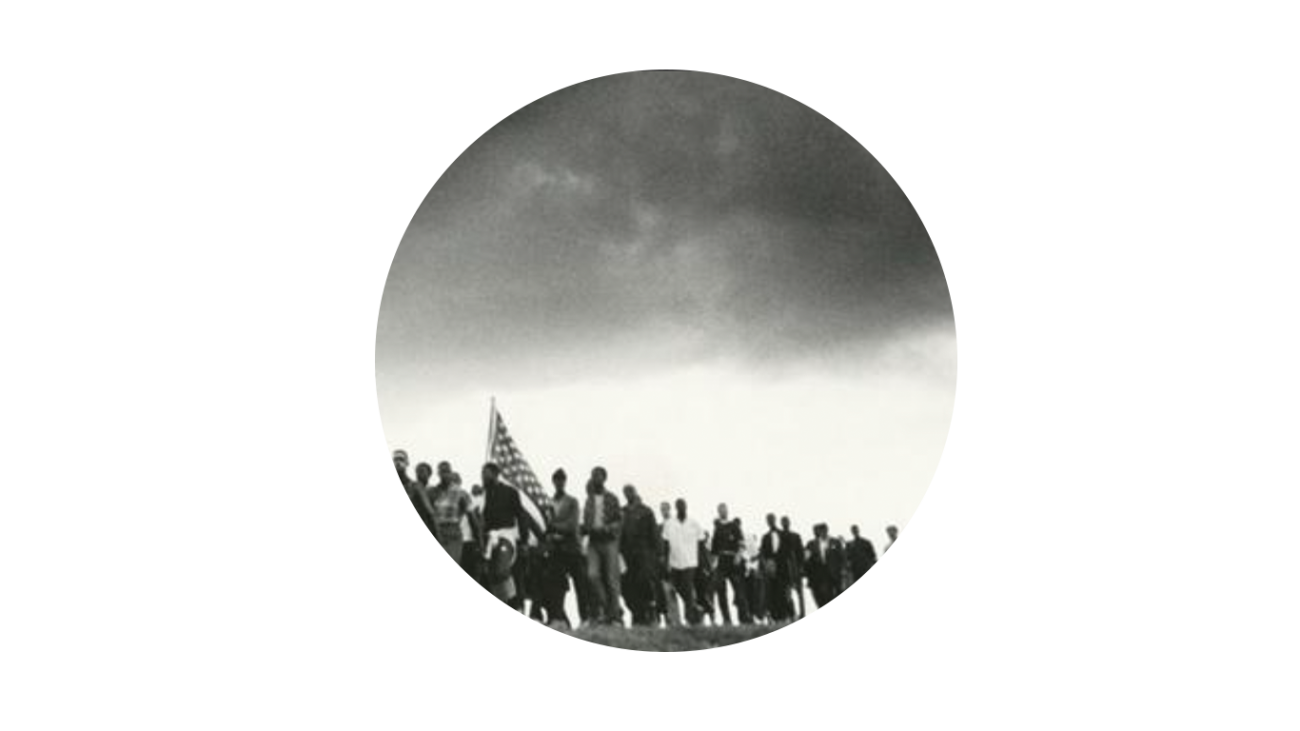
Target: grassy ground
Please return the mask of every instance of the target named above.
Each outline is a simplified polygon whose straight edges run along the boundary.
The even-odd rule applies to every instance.
[[[663,628],[635,627],[588,627],[570,631],[558,630],[577,638],[618,648],[646,651],[685,651],[705,649],[737,643],[764,635],[784,625],[743,625],[715,627],[708,626]]]

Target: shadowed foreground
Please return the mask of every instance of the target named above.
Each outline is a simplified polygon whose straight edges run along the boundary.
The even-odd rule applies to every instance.
[[[715,627],[707,626],[667,628],[635,627],[588,627],[570,631],[558,630],[577,638],[618,648],[646,651],[685,651],[707,649],[741,642],[761,636],[781,628],[784,624],[771,625],[751,625]]]

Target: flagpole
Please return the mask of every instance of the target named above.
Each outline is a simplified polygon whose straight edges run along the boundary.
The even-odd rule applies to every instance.
[[[484,463],[491,461],[492,448],[492,444],[495,433],[496,410],[495,403],[495,396],[491,396],[486,452]],[[477,519],[477,538],[479,545],[479,549],[484,556],[488,556],[488,535],[482,528],[481,522],[482,518],[481,513]]]

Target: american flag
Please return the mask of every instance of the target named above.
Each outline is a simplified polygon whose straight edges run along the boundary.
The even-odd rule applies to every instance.
[[[494,408],[492,412],[492,422],[490,430],[488,451],[491,460],[501,466],[503,482],[516,488],[524,499],[520,502],[539,527],[545,529],[547,525],[545,514],[550,508],[552,502],[510,435],[499,412]]]

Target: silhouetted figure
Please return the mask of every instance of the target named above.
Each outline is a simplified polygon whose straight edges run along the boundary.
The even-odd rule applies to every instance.
[[[882,550],[882,555],[889,550],[897,539],[898,533],[898,528],[893,525],[888,525],[886,530],[889,540]]]
[[[789,516],[782,516],[781,523],[783,538],[783,559],[789,579],[788,587],[793,591],[798,608],[798,618],[806,617],[806,612],[803,585],[805,554],[801,535],[791,529],[791,522]],[[791,609],[791,616],[793,616],[793,603]]]
[[[823,607],[840,594],[844,559],[843,548],[839,541],[829,536],[828,527],[823,522],[814,526],[814,538],[807,544],[805,570],[811,592],[819,608]]]
[[[462,567],[477,582],[486,589],[487,560],[484,553],[487,538],[483,525],[483,512],[484,492],[481,484],[474,484],[469,491],[471,502],[469,523],[473,536],[473,542],[465,544],[462,548]]]
[[[488,589],[501,600],[516,609],[522,609],[522,598],[516,585],[513,568],[519,554],[521,542],[528,534],[539,530],[523,507],[519,493],[515,488],[500,482],[500,467],[492,462],[487,462],[482,469],[484,500],[482,518],[486,540],[485,555],[487,560],[486,571],[486,581]]]
[[[705,530],[705,540],[699,541],[698,551],[699,555],[699,562],[695,572],[695,604],[697,604],[701,620],[707,616],[709,624],[718,624],[718,618],[714,613],[714,594],[718,592],[718,558],[709,549],[708,532]]]
[[[786,621],[792,618],[792,609],[789,602],[791,585],[790,568],[787,562],[787,548],[783,546],[785,542],[784,533],[777,527],[777,517],[773,514],[767,514],[766,519],[768,529],[761,539],[760,550],[760,561],[767,586],[768,612],[773,621]]]
[[[632,624],[640,626],[654,625],[656,571],[659,530],[652,510],[643,503],[635,487],[629,483],[623,489],[626,502],[623,515],[620,549],[626,569],[623,584],[624,597],[632,616]]]
[[[4,460],[0,467],[0,630],[34,630],[40,626],[36,619],[36,580],[31,568],[31,539],[35,532],[12,483],[13,469],[10,465],[8,449],[9,441],[8,426],[9,420],[8,383],[5,379],[4,364],[0,362],[0,460]]]
[[[68,283],[43,252],[42,247],[21,225],[8,207],[0,203],[0,342],[14,349],[40,344],[45,355],[55,355],[48,346],[71,342],[83,346],[91,328],[90,320]],[[0,139],[0,198],[50,198],[46,190]],[[7,108],[0,108],[0,121],[14,113]]]
[[[541,550],[541,543],[532,534],[521,538],[518,547],[518,555],[513,571],[515,582],[518,589],[518,609],[534,620],[546,624],[548,620],[542,580],[545,572]]]
[[[744,539],[742,524],[739,518],[729,519],[727,504],[718,504],[718,517],[714,522],[711,547],[715,560],[715,592],[723,622],[731,625],[731,617],[727,589],[730,584],[736,606],[738,622],[747,624],[751,622],[750,609],[744,584],[745,566],[742,550]]]
[[[764,574],[760,553],[760,538],[755,534],[748,534],[744,546],[744,554],[746,566],[745,581],[748,605],[751,611],[751,620],[756,623],[763,623],[768,617],[767,578]]]
[[[846,547],[848,562],[851,573],[851,583],[855,582],[863,576],[875,563],[877,559],[872,542],[861,537],[858,525],[852,525],[850,530],[853,538]]]
[[[426,463],[421,462],[416,467],[416,478],[410,481],[406,485],[408,496],[429,531],[436,537],[437,533],[435,528],[432,509],[428,499],[428,483],[432,475],[432,468]]]

